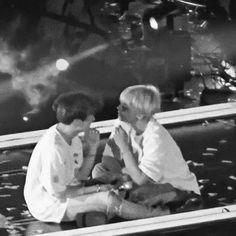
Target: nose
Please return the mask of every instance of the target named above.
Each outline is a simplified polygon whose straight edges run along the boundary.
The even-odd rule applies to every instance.
[[[95,120],[95,116],[93,115],[92,114],[90,118],[91,122],[94,122]]]
[[[120,103],[117,107],[117,110],[120,111],[121,111],[121,105]]]

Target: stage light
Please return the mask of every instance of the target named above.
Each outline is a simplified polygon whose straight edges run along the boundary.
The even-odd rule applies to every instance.
[[[29,111],[24,114],[23,115],[22,117],[23,121],[28,122],[38,115],[40,111],[39,109],[35,108]]]
[[[67,60],[63,59],[58,59],[56,62],[56,67],[58,70],[63,71],[67,70],[69,66],[69,62]]]
[[[28,122],[29,121],[29,117],[25,115],[22,117],[23,121]]]
[[[155,30],[158,30],[159,26],[158,22],[154,17],[150,17],[149,22],[151,28]]]
[[[224,60],[221,61],[221,65],[223,68],[225,73],[231,77],[232,79],[236,79],[236,73],[235,69],[231,64]]]
[[[161,2],[158,4],[156,4],[156,6],[152,8],[147,9],[144,13],[143,16],[143,22],[145,26],[150,28],[152,30],[158,30],[162,28],[168,28],[168,17],[170,17],[173,15],[177,14],[179,11],[175,3],[167,2]]]

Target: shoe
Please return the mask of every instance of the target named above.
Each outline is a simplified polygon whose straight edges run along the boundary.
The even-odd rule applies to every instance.
[[[79,213],[76,216],[76,224],[78,228],[85,227],[95,226],[107,224],[108,222],[108,218],[106,214],[102,212],[98,212],[94,211],[95,212]]]

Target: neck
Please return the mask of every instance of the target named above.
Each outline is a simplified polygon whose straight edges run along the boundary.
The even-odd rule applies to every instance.
[[[70,125],[66,125],[62,123],[60,123],[57,125],[57,129],[60,133],[66,142],[70,145],[72,141],[72,140],[77,134],[78,133],[73,130],[75,129],[72,129]]]
[[[138,120],[133,127],[135,130],[137,135],[138,135],[142,134],[145,130],[149,121],[150,120],[140,119],[142,120]]]

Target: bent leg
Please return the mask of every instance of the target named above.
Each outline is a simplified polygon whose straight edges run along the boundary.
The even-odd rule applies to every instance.
[[[63,218],[63,221],[72,221],[76,220],[76,216],[78,213],[93,212],[93,211],[106,213],[107,209],[107,204],[108,200],[109,192],[100,192],[96,193],[83,195],[73,198],[69,198],[67,208],[65,214]]]
[[[129,195],[129,200],[136,203],[142,204],[148,206],[154,206],[163,205],[168,206],[168,207],[173,213],[179,211],[188,211],[185,209],[194,209],[201,208],[202,206],[201,197],[195,193],[183,190],[177,189],[170,184],[166,183],[168,184],[148,184],[141,186],[139,186],[135,189],[131,190],[130,194]]]
[[[170,214],[169,209],[165,208],[157,207],[156,208],[150,207],[144,205],[138,204],[125,200],[114,192],[110,191],[111,192],[102,192],[80,196],[76,197],[77,198],[68,199],[68,204],[65,215],[62,221],[71,221],[75,220],[78,213],[94,212],[99,212],[106,213],[108,217],[116,215],[121,217],[125,219],[136,219],[147,218],[156,216],[160,216]]]
[[[104,183],[111,183],[119,178],[120,175],[122,174],[121,167],[119,164],[119,162],[114,159],[109,157],[110,160],[105,162],[96,164],[93,169],[92,172],[92,178],[97,179]]]
[[[139,219],[152,217],[165,215],[170,214],[170,212],[168,208],[164,208],[158,207],[154,208],[152,207],[148,207],[144,205],[134,203],[123,199],[117,195],[113,192],[109,195],[108,204],[108,215],[110,214],[117,215],[125,219]]]

